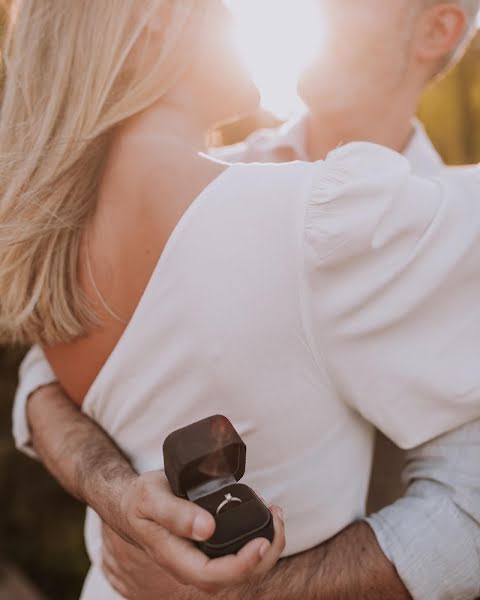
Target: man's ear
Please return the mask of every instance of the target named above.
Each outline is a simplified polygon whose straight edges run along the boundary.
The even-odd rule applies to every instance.
[[[465,33],[467,25],[467,17],[465,11],[457,4],[449,2],[436,4],[424,11],[420,18],[419,26],[417,30],[417,37],[415,46],[417,59],[422,62],[427,63],[445,60],[457,47]]]

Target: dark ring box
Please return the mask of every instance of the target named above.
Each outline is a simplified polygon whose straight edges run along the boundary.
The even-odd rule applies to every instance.
[[[246,446],[229,420],[223,416],[214,416],[173,432],[166,439],[163,446],[165,474],[175,495],[194,502],[208,511],[216,518],[216,529],[214,534],[208,541],[197,544],[201,550],[211,558],[215,558],[236,553],[249,542],[256,538],[265,538],[273,542],[274,532],[272,514],[252,489],[243,484],[237,483],[244,475],[246,464]],[[229,502],[216,514],[219,505],[226,500],[227,493],[243,502]]]

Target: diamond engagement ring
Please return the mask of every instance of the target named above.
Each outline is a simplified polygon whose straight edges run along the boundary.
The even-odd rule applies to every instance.
[[[233,497],[230,493],[226,493],[228,494],[225,494],[225,500],[222,501],[219,505],[216,511],[216,515],[218,515],[222,509],[226,507],[229,503],[233,502],[242,503],[242,500],[236,497]]]

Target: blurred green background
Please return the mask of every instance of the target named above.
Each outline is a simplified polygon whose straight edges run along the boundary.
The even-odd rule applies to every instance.
[[[22,353],[0,349],[0,599],[17,600],[10,595],[1,596],[10,569],[2,568],[2,564],[16,565],[49,600],[72,600],[77,598],[88,564],[83,545],[83,507],[67,496],[39,465],[16,452],[11,437],[11,409],[18,365]],[[419,114],[439,151],[449,164],[480,163],[480,35],[464,59],[450,75],[437,83],[427,93],[419,109]],[[230,143],[236,141],[256,127],[269,122],[269,118],[263,114],[230,127],[224,134]],[[27,598],[20,593],[18,597]]]
[[[464,59],[449,75],[438,82],[426,93],[419,109],[419,116],[426,125],[429,135],[446,162],[450,164],[480,163],[480,35],[477,35]]]

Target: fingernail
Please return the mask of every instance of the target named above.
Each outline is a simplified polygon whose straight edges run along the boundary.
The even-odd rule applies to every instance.
[[[279,506],[277,509],[279,518],[282,522],[283,524],[284,522],[284,516],[283,511]]]
[[[270,544],[267,542],[263,542],[265,543],[262,543],[259,549],[259,554],[261,559],[263,559],[270,547]]]
[[[208,538],[210,534],[211,530],[211,520],[209,516],[202,513],[197,516],[194,521],[193,528],[193,535],[196,541],[202,541]]]

